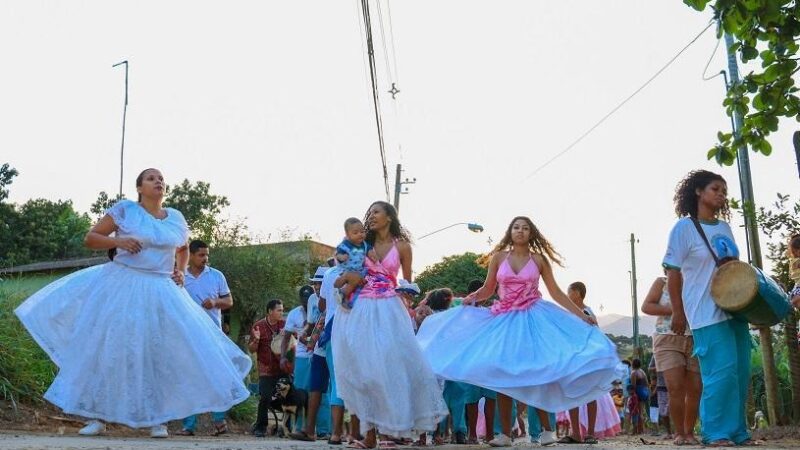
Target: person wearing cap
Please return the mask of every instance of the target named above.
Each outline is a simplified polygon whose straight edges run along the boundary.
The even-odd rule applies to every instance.
[[[414,301],[416,297],[420,295],[421,291],[419,287],[416,283],[411,283],[401,278],[398,282],[398,286],[395,290],[403,302],[410,316],[412,325],[415,331],[419,327],[416,318],[416,312],[414,308]]]
[[[341,272],[336,266],[332,267],[320,266],[312,279],[318,276],[321,281],[319,293],[319,309],[324,320],[325,331],[314,344],[312,356],[309,383],[309,400],[306,413],[305,429],[290,434],[291,439],[306,441],[315,441],[314,434],[318,436],[322,434],[321,430],[323,426],[332,427],[328,444],[333,445],[342,445],[342,434],[344,411],[344,404],[337,394],[329,336],[332,331],[333,316],[338,306],[337,295],[339,291],[334,285]],[[329,421],[333,423],[323,423]]]
[[[285,332],[281,350],[282,350],[280,365],[285,372],[289,365],[287,354],[289,350],[289,345],[290,337],[293,336],[297,338],[297,344],[295,348],[293,377],[294,375],[294,389],[307,391],[310,372],[310,360],[311,354],[306,347],[306,343],[307,337],[305,333],[307,312],[306,311],[309,297],[314,294],[314,290],[312,286],[307,285],[300,287],[299,294],[299,305],[290,311],[286,319]],[[301,414],[297,419],[295,425],[295,431],[302,429],[304,422],[304,418]]]

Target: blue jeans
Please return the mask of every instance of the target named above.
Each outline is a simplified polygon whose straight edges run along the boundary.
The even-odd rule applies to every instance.
[[[699,360],[703,388],[699,411],[703,441],[707,443],[727,439],[739,444],[751,438],[746,422],[746,405],[750,375],[750,363],[752,343],[747,323],[738,319],[731,319],[723,322],[692,330],[694,338],[694,354]]]
[[[183,421],[183,429],[185,430],[194,432],[196,429],[197,419],[198,415],[191,415],[193,416],[186,417]],[[226,412],[211,412],[212,420],[215,425],[222,424],[225,420]]]

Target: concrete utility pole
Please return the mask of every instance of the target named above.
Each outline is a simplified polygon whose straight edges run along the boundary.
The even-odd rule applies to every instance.
[[[631,290],[632,312],[633,333],[634,353],[637,357],[641,358],[641,350],[639,338],[639,325],[638,310],[637,287],[636,265],[635,254],[635,244],[637,240],[632,232],[630,236],[631,254]]]
[[[757,224],[755,218],[755,205],[747,144],[743,144],[737,151],[737,156],[746,233],[748,240],[750,263],[759,268],[763,268]],[[779,424],[780,418],[778,411],[778,386],[772,342],[771,330],[768,326],[759,329],[763,363],[765,386],[767,401],[767,411],[769,423],[773,425]],[[740,83],[736,53],[732,49],[734,42],[733,36],[725,32],[725,41],[728,58],[728,68],[732,86]],[[738,139],[743,123],[743,118],[741,114],[734,112],[734,134]]]
[[[125,91],[123,115],[122,130],[122,136],[120,156],[120,182],[118,195],[120,199],[122,195],[123,185],[124,145],[125,141],[126,115],[128,102],[128,61],[126,60],[113,65],[112,68],[125,64]]]
[[[395,186],[394,199],[394,206],[399,215],[400,198],[401,194],[409,194],[408,188],[403,189],[402,185],[409,184],[414,184],[416,181],[416,177],[411,180],[407,178],[403,181],[401,181],[402,165],[397,163],[396,168]]]

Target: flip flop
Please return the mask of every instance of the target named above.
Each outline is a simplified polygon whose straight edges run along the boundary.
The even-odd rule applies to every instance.
[[[570,435],[566,435],[558,440],[557,443],[566,444],[580,444],[584,442],[580,441],[579,441],[575,439],[571,436]]]
[[[597,444],[598,442],[597,438],[593,436],[589,435],[585,437],[584,436],[583,443],[588,444]]]
[[[341,439],[338,440],[328,439],[327,442],[328,445],[342,445],[343,443]]]
[[[378,442],[378,446],[381,448],[395,448],[398,446],[397,445],[394,441],[390,440],[383,440]]]
[[[370,449],[376,447],[367,447],[362,441],[358,440],[356,440],[347,446],[347,448],[352,448],[361,450],[365,450]]]
[[[709,447],[735,447],[736,445],[735,443],[727,439],[722,439],[714,441],[703,445]]]
[[[224,424],[220,426],[214,425],[215,431],[211,434],[214,436],[220,436],[220,435],[228,433],[228,428],[226,424]]]
[[[760,441],[754,440],[752,439],[748,439],[736,445],[741,446],[760,446],[762,445]]]
[[[195,434],[194,432],[190,430],[183,429],[176,433],[175,432],[176,435],[183,436],[194,436]]]

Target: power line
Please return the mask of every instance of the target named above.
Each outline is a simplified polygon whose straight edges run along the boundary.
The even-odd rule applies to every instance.
[[[399,76],[399,71],[397,62],[396,57],[395,40],[393,32],[393,27],[391,11],[390,2],[392,0],[386,0],[387,12],[389,27],[389,33],[392,52],[392,57],[394,65],[395,70],[394,77],[395,81],[399,84],[400,83]]]
[[[712,21],[701,31],[685,46],[663,66],[643,84],[632,93],[575,140],[565,148],[536,169],[521,181],[526,181],[548,166],[557,159],[567,153],[615,113],[623,106],[644,89],[672,64],[676,59],[705,33],[715,22]]]
[[[381,161],[385,187],[386,201],[391,201],[387,166],[382,123],[379,95],[377,83],[377,72],[375,64],[374,52],[371,23],[368,0],[361,0],[362,9],[367,42],[367,48],[372,89],[372,95],[374,106]]]

